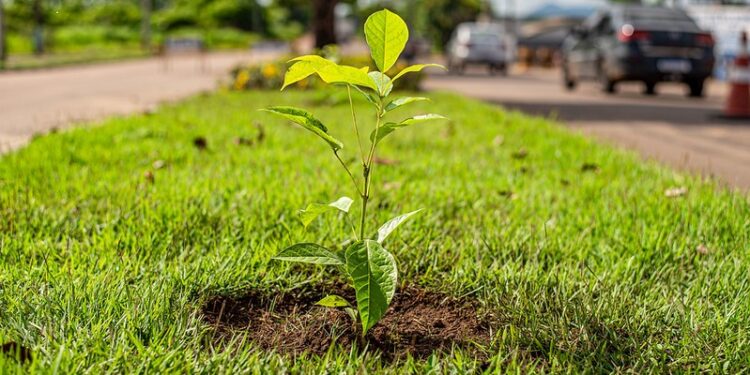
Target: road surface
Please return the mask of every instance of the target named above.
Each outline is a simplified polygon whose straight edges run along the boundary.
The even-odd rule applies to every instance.
[[[270,58],[279,52],[243,52],[208,54],[203,60],[196,56],[175,56],[168,59],[158,58],[44,70],[0,73],[0,154],[26,143],[34,134],[47,132],[54,128],[61,128],[72,124],[99,119],[106,116],[131,113],[150,109],[162,102],[176,100],[206,90],[215,89],[219,78],[226,78],[230,68],[240,62]]]
[[[557,72],[534,70],[526,72],[515,72],[508,77],[490,77],[482,71],[475,71],[464,76],[434,75],[426,81],[425,88],[432,90],[450,90],[531,114],[552,117],[573,128],[623,147],[637,150],[647,158],[652,158],[682,169],[686,169],[708,176],[714,176],[730,186],[746,190],[750,189],[750,121],[727,121],[716,117],[721,111],[727,90],[726,84],[711,83],[707,99],[688,99],[681,85],[665,84],[658,87],[659,95],[654,97],[643,96],[640,84],[624,84],[616,95],[605,95],[592,83],[584,83],[574,92],[564,91]]]

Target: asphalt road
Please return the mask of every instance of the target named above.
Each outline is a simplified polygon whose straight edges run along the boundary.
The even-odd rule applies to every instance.
[[[202,59],[197,56],[174,56],[167,59],[156,58],[55,69],[0,73],[0,153],[19,147],[29,140],[34,134],[112,115],[126,114],[150,109],[162,102],[177,100],[202,91],[214,89],[219,79],[226,77],[230,68],[240,62],[269,58],[279,53],[270,52],[220,53],[207,55]]]
[[[572,128],[622,147],[637,150],[646,158],[654,159],[677,167],[717,178],[731,187],[750,190],[750,121],[727,121],[719,118],[728,88],[724,83],[712,83],[708,88],[707,99],[687,99],[683,85],[663,84],[657,88],[658,96],[644,96],[640,84],[628,84],[621,86],[618,94],[608,95],[601,92],[594,83],[582,84],[575,92],[568,92],[563,88],[557,71],[534,70],[523,72],[513,72],[507,77],[491,77],[480,70],[463,76],[433,75],[424,86],[431,90],[450,90],[531,114],[555,118]]]

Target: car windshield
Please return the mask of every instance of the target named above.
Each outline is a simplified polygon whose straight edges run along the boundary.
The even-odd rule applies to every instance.
[[[470,34],[470,42],[475,44],[486,45],[495,45],[499,44],[500,40],[500,36],[495,33],[483,32],[479,32],[475,31]]]
[[[661,29],[674,30],[691,31],[696,32],[701,30],[697,25],[686,13],[670,9],[656,8],[638,8],[628,10],[625,14],[626,22],[633,25],[636,29]]]

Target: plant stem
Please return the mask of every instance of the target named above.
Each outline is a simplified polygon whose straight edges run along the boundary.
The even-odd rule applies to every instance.
[[[373,159],[375,152],[377,136],[383,115],[383,102],[381,97],[377,110],[375,130],[375,137],[372,143],[367,161],[363,165],[363,176],[364,178],[362,198],[362,207],[360,227],[360,238],[365,240],[366,226],[366,217],[367,207],[370,196],[370,185],[372,178],[371,173],[372,171]]]
[[[363,194],[358,185],[355,178],[346,164],[340,157],[338,154],[338,151],[334,151],[334,154],[342,166],[349,176],[358,193],[361,195]]]
[[[365,161],[365,157],[364,150],[358,128],[356,116],[353,106],[353,102],[351,92],[351,86],[347,84],[347,88],[349,103],[353,121],[353,124],[358,143],[360,151],[361,157],[363,164]]]
[[[365,167],[365,192],[362,196],[362,217],[360,218],[359,229],[359,238],[364,240],[365,236],[365,218],[367,215],[367,202],[370,198],[370,192],[367,187],[370,180],[370,168]]]

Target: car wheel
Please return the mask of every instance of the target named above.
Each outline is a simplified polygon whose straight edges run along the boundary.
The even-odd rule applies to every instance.
[[[602,89],[606,93],[611,94],[616,93],[617,89],[617,83],[608,76],[603,65],[600,65],[597,76]]]
[[[601,86],[601,87],[604,92],[609,94],[613,94],[617,92],[616,82],[608,78],[604,77],[603,76],[600,82]]]
[[[571,91],[575,90],[577,86],[577,82],[571,78],[566,68],[563,68],[563,78],[564,86],[566,90]]]
[[[644,94],[647,95],[651,96],[652,95],[656,95],[656,87],[657,83],[655,82],[646,81],[645,83],[644,81]]]
[[[689,96],[692,97],[696,98],[700,98],[704,96],[704,80],[697,80],[693,81],[689,81],[688,83],[689,91]]]
[[[508,74],[508,68],[507,64],[501,64],[498,68],[499,71],[502,76],[507,76]]]

